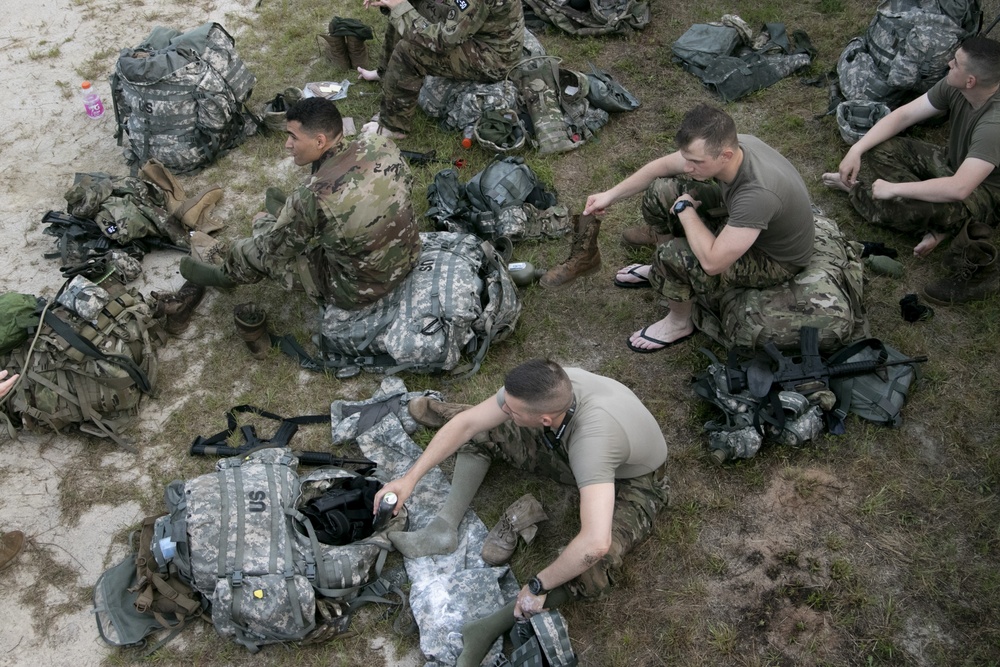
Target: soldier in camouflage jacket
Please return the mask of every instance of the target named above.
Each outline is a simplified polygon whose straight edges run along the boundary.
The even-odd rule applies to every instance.
[[[383,97],[379,119],[383,129],[398,133],[408,132],[424,76],[429,75],[481,82],[501,81],[521,57],[524,38],[524,22],[522,4],[517,0],[425,0],[417,10],[408,0],[366,0],[365,6],[390,9],[390,24],[386,37],[385,60],[378,73],[383,79]]]
[[[261,213],[255,217],[252,237],[236,241],[227,252],[223,272],[235,283],[254,283],[266,277],[279,281],[286,290],[302,290],[322,304],[333,304],[344,309],[355,309],[376,301],[401,283],[416,263],[420,253],[420,239],[410,200],[412,174],[392,141],[381,136],[367,136],[352,142],[344,142],[341,117],[334,103],[317,97],[303,100],[287,112],[288,138],[286,145],[298,166],[312,165],[312,177],[288,196],[277,216]]]

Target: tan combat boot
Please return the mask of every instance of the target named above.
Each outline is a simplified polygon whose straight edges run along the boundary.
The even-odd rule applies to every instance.
[[[574,235],[569,258],[564,262],[551,269],[540,279],[539,284],[545,288],[555,288],[564,286],[577,278],[595,273],[601,267],[601,258],[598,240],[601,221],[593,215],[574,216]]]
[[[628,228],[622,232],[622,242],[627,246],[639,248],[640,247],[655,247],[673,238],[671,234],[659,234],[649,225],[643,225]]]
[[[23,550],[25,543],[25,537],[22,531],[15,530],[6,532],[0,540],[0,570],[4,569],[10,565]]]
[[[417,423],[428,428],[439,428],[452,418],[459,413],[472,407],[471,405],[444,402],[432,399],[426,396],[422,396],[409,401],[407,408],[410,414]]]
[[[323,34],[317,35],[317,42],[323,55],[336,71],[349,71],[351,68],[351,59],[346,40],[344,36],[335,36]]]
[[[265,359],[271,346],[270,337],[267,330],[266,313],[253,303],[245,303],[235,306],[234,311],[234,321],[239,334],[246,344],[252,356],[256,359]]]
[[[951,275],[925,286],[923,292],[926,299],[932,303],[939,305],[961,304],[984,299],[997,292],[1000,287],[1000,275],[997,264],[997,248],[988,242],[979,240],[969,242],[960,252],[955,254],[950,262]]]
[[[482,552],[482,558],[488,565],[497,566],[506,563],[512,555],[516,547],[519,534],[529,545],[537,534],[537,522],[549,520],[540,503],[530,494],[526,494],[513,503],[504,513],[500,520],[493,528],[485,540]]]

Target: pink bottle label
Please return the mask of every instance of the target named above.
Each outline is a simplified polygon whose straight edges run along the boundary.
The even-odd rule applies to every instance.
[[[96,95],[86,97],[85,102],[85,107],[87,115],[92,118],[100,118],[105,112],[101,99]]]

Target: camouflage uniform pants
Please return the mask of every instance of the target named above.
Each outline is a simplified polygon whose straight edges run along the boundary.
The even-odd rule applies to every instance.
[[[704,271],[683,235],[684,231],[677,216],[670,211],[679,194],[687,193],[700,202],[698,213],[713,232],[717,233],[727,221],[727,211],[718,185],[686,179],[667,178],[655,180],[646,190],[642,204],[642,214],[645,221],[661,234],[673,234],[675,238],[657,247],[649,277],[652,286],[663,296],[671,301],[686,302],[697,297],[715,304],[723,291],[735,287],[766,288],[784,283],[795,275],[796,271],[774,260],[753,246],[721,275],[711,276]]]
[[[488,83],[502,80],[506,72],[485,56],[470,55],[468,49],[456,48],[446,53],[436,53],[399,36],[390,25],[387,35],[385,48],[389,53],[384,70],[381,75],[383,96],[380,108],[380,123],[390,130],[408,133],[425,75],[438,76],[454,79]],[[429,2],[417,8],[421,14],[433,21],[435,3]]]
[[[612,527],[612,545],[604,559],[565,585],[573,598],[597,597],[607,592],[611,585],[614,571],[622,567],[624,555],[648,537],[652,529],[652,523],[659,510],[668,503],[668,482],[665,464],[656,471],[639,477],[615,480],[616,495]],[[509,421],[487,433],[479,435],[462,448],[460,452],[503,461],[518,469],[543,475],[563,484],[576,486],[576,482],[562,448],[550,449],[537,429],[522,428]]]
[[[291,261],[279,260],[263,252],[255,242],[253,237],[266,236],[273,231],[279,220],[269,213],[259,217],[252,223],[252,238],[244,238],[237,240],[231,244],[226,255],[224,271],[237,284],[249,284],[256,283],[266,277],[275,280],[284,289],[290,291],[303,291],[322,303],[322,296],[312,281],[308,269],[306,256],[299,256]],[[307,275],[308,285],[302,283],[301,274]]]
[[[897,231],[922,236],[929,232],[954,234],[968,222],[974,220],[994,224],[995,212],[1000,205],[1000,195],[981,185],[963,202],[936,203],[904,198],[876,200],[872,197],[871,184],[878,179],[894,182],[912,182],[951,176],[955,173],[948,165],[945,148],[905,137],[895,137],[869,150],[863,157],[857,185],[849,194],[853,207],[869,222]]]

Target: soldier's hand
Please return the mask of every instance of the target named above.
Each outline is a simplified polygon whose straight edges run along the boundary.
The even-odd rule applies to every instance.
[[[857,181],[857,177],[860,170],[861,160],[859,156],[856,156],[849,150],[839,165],[838,171],[842,183],[849,188],[853,188]]]
[[[402,478],[397,478],[384,485],[376,494],[373,505],[373,515],[377,513],[380,502],[383,496],[387,493],[392,492],[397,495],[397,501],[393,516],[396,516],[411,494],[413,490],[413,486],[409,484]]]
[[[544,605],[547,595],[535,596],[531,594],[526,584],[519,592],[517,598],[514,611],[515,618],[525,620],[536,614],[541,613],[544,609]]]
[[[877,179],[872,184],[872,195],[874,199],[879,200],[891,199],[895,196],[892,191],[893,184],[882,179]]]
[[[601,193],[593,194],[588,197],[583,211],[583,215],[603,215],[608,207],[614,202],[612,198],[606,191]]]
[[[19,374],[8,377],[8,370],[0,370],[0,397],[5,396],[19,378]]]

